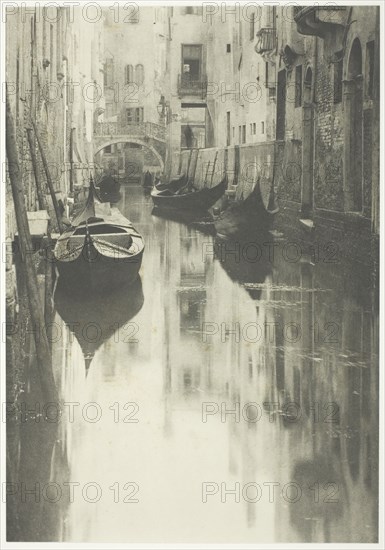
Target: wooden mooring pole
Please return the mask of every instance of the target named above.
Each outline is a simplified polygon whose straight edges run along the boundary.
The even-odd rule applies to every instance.
[[[47,182],[56,216],[59,232],[62,233],[63,231],[63,226],[61,222],[61,214],[54,187],[46,156],[44,150],[41,140],[39,132],[35,121],[30,112],[30,119],[37,141],[39,150],[43,164]],[[22,99],[23,103],[27,103],[25,99]]]
[[[45,296],[44,313],[48,340],[51,344],[52,328],[52,247],[50,224],[49,220],[45,252]],[[36,186],[39,205],[40,210],[48,210],[47,203],[41,180],[39,176],[39,172],[35,150],[35,145],[32,128],[27,128],[26,130],[28,139]]]
[[[26,130],[29,146],[32,164],[36,186],[38,201],[40,210],[44,210],[47,209],[45,194],[43,190],[39,174],[37,161],[35,148],[35,144],[33,136],[33,128],[27,128]]]
[[[20,172],[14,124],[7,94],[6,103],[6,151],[8,162],[8,168],[13,198],[18,231],[20,250],[24,263],[26,275],[26,284],[29,303],[29,307],[34,334],[39,375],[44,396],[48,400],[57,402],[58,396],[53,375],[50,348],[47,336],[42,305],[40,301],[37,277],[32,255],[33,251],[22,182],[20,176]]]

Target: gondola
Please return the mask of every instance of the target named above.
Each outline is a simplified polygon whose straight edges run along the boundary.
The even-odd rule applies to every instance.
[[[262,197],[260,186],[260,180],[258,179],[251,193],[245,200],[234,203],[221,214],[215,221],[215,227],[218,237],[229,239],[236,238],[241,238],[244,236],[249,236],[255,233],[259,233],[261,230],[266,231],[270,228],[275,215],[279,209],[269,210],[265,207]]]
[[[88,198],[84,208],[73,220],[70,228],[59,237],[54,248],[54,256],[59,274],[72,291],[106,291],[126,283],[132,283],[138,275],[141,264],[144,247],[143,239],[130,222],[119,211],[116,207],[109,207],[109,212],[103,217],[98,217],[96,211],[100,202],[95,188],[91,180]],[[99,212],[104,207],[108,205],[99,205]]]
[[[153,175],[147,170],[144,175],[143,180],[143,188],[146,189],[152,189],[153,185]]]
[[[101,202],[108,202],[115,203],[119,201],[121,197],[120,192],[120,185],[119,181],[115,178],[109,175],[104,175],[101,179],[97,187],[98,195]]]
[[[156,189],[152,189],[151,196],[155,207],[167,209],[185,209],[199,211],[206,211],[216,203],[223,195],[227,187],[227,179],[226,177],[218,184],[211,188],[205,188],[193,191],[184,190],[181,192],[173,193],[168,190],[160,191]]]
[[[144,301],[141,279],[139,275],[132,285],[124,285],[106,295],[97,293],[80,297],[69,292],[61,277],[59,278],[54,295],[56,309],[60,316],[74,334],[81,348],[85,360],[86,374],[97,350],[115,333],[124,341],[130,341],[134,338],[132,328],[129,323],[142,308]]]
[[[187,185],[188,181],[186,174],[182,174],[173,178],[169,181],[165,182],[158,182],[155,186],[158,191],[163,191],[168,190],[174,193],[185,187]]]

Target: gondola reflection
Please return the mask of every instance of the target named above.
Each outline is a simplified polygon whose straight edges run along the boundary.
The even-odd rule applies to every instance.
[[[188,226],[208,235],[215,235],[214,218],[209,212],[197,212],[186,210],[187,211],[156,208],[153,208],[151,214],[153,216],[162,219],[177,222]]]
[[[267,277],[272,271],[272,264],[263,252],[263,248],[262,244],[265,240],[261,235],[258,241],[242,240],[224,240],[217,237],[214,243],[214,256],[221,265],[230,278],[235,282],[239,283],[248,293],[253,300],[260,300],[263,285]]]
[[[144,301],[142,282],[139,276],[132,285],[127,285],[107,294],[100,293],[92,295],[85,293],[83,297],[69,293],[66,287],[59,278],[54,297],[55,303],[58,313],[74,334],[82,350],[85,362],[86,374],[87,374],[95,354],[102,344],[112,337],[115,332],[133,319],[142,308]]]

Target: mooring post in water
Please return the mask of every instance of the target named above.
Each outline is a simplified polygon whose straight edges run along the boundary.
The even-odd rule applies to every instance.
[[[48,229],[46,242],[45,257],[45,294],[44,315],[48,341],[51,342],[52,330],[52,255],[51,250],[52,246],[50,226],[50,222],[48,222]],[[30,151],[36,185],[39,207],[42,211],[47,209],[47,203],[41,180],[40,180],[36,156],[35,149],[35,145],[32,128],[27,128],[26,130]]]
[[[47,160],[36,123],[31,114],[30,115],[30,120],[37,140],[39,151],[41,156],[46,177],[48,186],[52,200],[56,216],[59,232],[62,233],[63,231],[63,227],[61,221],[61,215],[59,206],[54,188],[52,179]],[[26,103],[26,99],[20,99],[25,103]]]
[[[42,305],[40,301],[37,277],[32,255],[32,242],[29,227],[23,187],[20,175],[19,163],[13,119],[10,107],[8,94],[6,100],[6,151],[8,162],[8,169],[11,185],[18,231],[20,249],[24,263],[24,267],[26,274],[26,282],[32,326],[34,332],[38,369],[44,396],[51,401],[57,402],[57,392],[53,375],[50,348],[47,336]]]

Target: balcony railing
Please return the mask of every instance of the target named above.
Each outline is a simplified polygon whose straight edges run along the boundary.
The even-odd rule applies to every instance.
[[[100,136],[125,136],[141,138],[153,138],[164,142],[166,138],[166,128],[158,124],[150,122],[146,122],[129,124],[123,124],[119,122],[98,122],[94,128],[94,134]]]
[[[197,79],[192,77],[188,74],[178,74],[178,95],[197,95],[205,98],[207,91],[207,78],[203,77]]]
[[[276,47],[276,29],[273,27],[266,28],[261,28],[256,35],[258,40],[255,46],[255,51],[260,54],[267,52],[273,51]]]
[[[336,28],[339,27],[343,28],[346,24],[346,16],[347,6],[341,6],[333,5],[331,6],[318,6],[296,7],[294,14],[294,19],[297,25],[297,29],[300,34],[316,36],[323,38],[327,32],[335,32]]]

